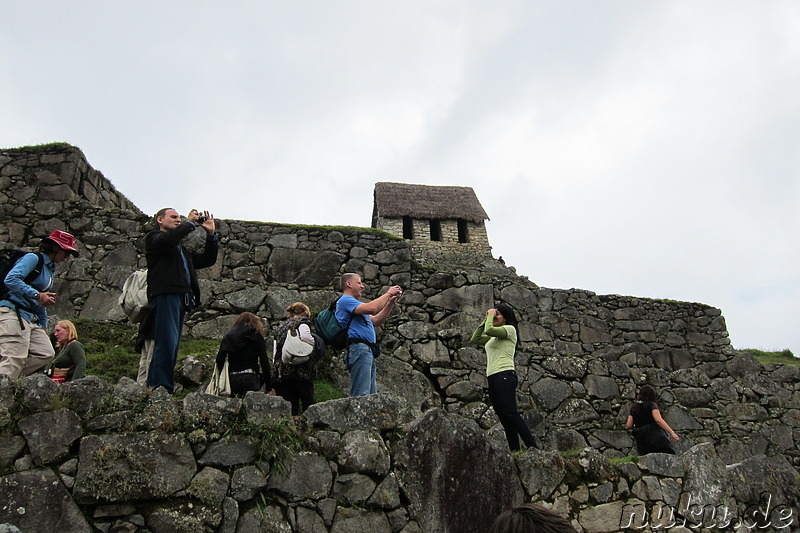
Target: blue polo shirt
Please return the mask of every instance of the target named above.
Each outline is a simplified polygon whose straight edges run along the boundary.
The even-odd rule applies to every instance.
[[[346,327],[351,316],[353,317],[348,330],[348,337],[365,340],[371,343],[376,343],[376,337],[374,327],[370,315],[365,315],[353,314],[353,312],[362,302],[349,295],[344,295],[337,301],[335,316],[341,327]]]

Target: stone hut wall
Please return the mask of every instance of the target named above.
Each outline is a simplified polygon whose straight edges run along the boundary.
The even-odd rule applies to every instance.
[[[485,224],[465,221],[466,226],[467,242],[459,242],[458,220],[446,219],[440,220],[441,240],[437,241],[431,241],[430,220],[426,219],[412,219],[413,238],[408,240],[413,258],[421,263],[435,265],[479,265],[491,257],[491,247],[489,243]],[[399,237],[404,236],[403,220],[399,218],[380,217],[377,222],[377,228]]]

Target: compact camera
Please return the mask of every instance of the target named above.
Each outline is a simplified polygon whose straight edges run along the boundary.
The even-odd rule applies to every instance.
[[[208,217],[202,214],[200,214],[197,220],[198,225],[199,224],[202,224],[208,220]]]

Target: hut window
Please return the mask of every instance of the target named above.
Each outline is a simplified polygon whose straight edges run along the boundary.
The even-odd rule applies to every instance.
[[[430,241],[441,241],[442,237],[441,230],[441,223],[439,219],[430,219]]]
[[[413,222],[411,216],[403,216],[402,223],[403,221],[403,239],[413,239],[414,237],[413,226]]]
[[[458,231],[458,243],[465,243],[469,242],[468,227],[467,221],[463,219],[458,219],[457,223]]]

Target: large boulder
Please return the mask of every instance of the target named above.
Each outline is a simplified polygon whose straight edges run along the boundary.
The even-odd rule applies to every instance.
[[[12,524],[24,532],[33,532],[56,531],[60,533],[89,533],[93,530],[65,487],[51,469],[39,469],[16,473],[0,478],[0,524]]]
[[[414,410],[408,406],[403,398],[386,393],[380,393],[372,395],[334,400],[313,404],[303,413],[304,418],[313,426],[319,429],[330,429],[342,433],[359,429],[369,430],[374,429],[381,431],[397,428],[413,420]]]
[[[194,476],[197,468],[191,448],[181,434],[169,434],[154,432],[93,436],[84,437],[80,443],[79,465],[74,488],[74,498],[80,503],[90,504],[100,502],[122,502],[163,498],[187,487]]]
[[[409,500],[408,509],[411,516],[420,526],[423,531],[435,531],[469,533],[486,531],[495,516],[518,498],[520,489],[509,453],[493,446],[476,422],[434,408],[407,426],[407,436],[396,446],[395,471],[402,490]]]
[[[703,506],[708,504],[715,505],[725,504],[732,493],[732,487],[729,476],[724,463],[719,457],[712,443],[703,443],[695,446],[680,456],[684,471],[686,474],[683,482],[681,499],[688,505],[696,505]]]
[[[393,357],[380,357],[378,361],[377,381],[379,390],[399,396],[418,414],[426,407],[438,406],[442,401],[436,393],[431,383],[425,375],[407,363]]]
[[[328,251],[316,252],[316,251],[285,248],[275,248],[270,256],[268,266],[268,276],[273,280],[279,283],[295,283],[299,285],[307,285],[321,287],[330,286],[342,263],[346,258],[338,252]]]
[[[26,440],[32,456],[33,461],[36,465],[41,466],[61,460],[68,455],[73,442],[81,437],[81,427],[79,418],[75,413],[67,409],[59,409],[54,411],[50,411],[34,414],[20,420],[18,424]]]
[[[380,435],[376,431],[357,430],[346,433],[343,437],[341,451],[338,457],[341,472],[354,472],[384,476],[389,473],[391,459],[389,451]]]
[[[469,285],[457,288],[453,287],[447,289],[427,299],[427,303],[431,306],[446,309],[452,311],[458,311],[472,313],[479,317],[485,310],[493,305],[493,291],[491,285]]]
[[[333,481],[333,473],[329,464],[324,458],[316,454],[308,452],[301,452],[290,457],[283,468],[278,468],[269,478],[269,488],[276,491],[289,501],[300,501],[308,499],[317,500],[327,497],[330,493]]]
[[[183,401],[183,414],[186,424],[194,428],[202,428],[212,432],[224,433],[236,422],[242,406],[242,400],[238,398],[224,397],[198,392],[186,396]]]
[[[737,502],[752,504],[760,503],[764,494],[771,495],[773,507],[783,504],[793,505],[800,501],[800,476],[795,468],[782,456],[774,456],[768,457],[762,454],[747,459],[729,467],[730,479],[734,497]]]
[[[558,452],[542,452],[530,450],[514,458],[520,480],[528,495],[535,501],[548,499],[565,477],[565,461]]]

